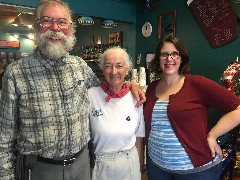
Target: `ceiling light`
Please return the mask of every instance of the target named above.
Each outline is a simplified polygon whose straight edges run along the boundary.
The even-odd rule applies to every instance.
[[[19,34],[13,34],[13,35],[17,40],[19,38]]]
[[[78,19],[79,24],[84,25],[93,25],[94,23],[94,21],[92,17],[89,17],[83,16],[79,18]]]
[[[11,36],[12,36],[17,39],[19,39],[19,37],[26,37],[26,35],[29,39],[33,40],[34,38],[34,34],[32,33],[27,33],[29,34],[25,33],[21,34],[17,33],[4,33]]]
[[[14,21],[9,24],[11,24],[15,26],[15,25],[22,26],[26,26],[33,25],[33,19],[34,19],[33,15],[29,14],[20,13],[14,20]]]
[[[33,40],[34,38],[34,34],[31,33],[27,35],[29,39]]]
[[[106,28],[110,28],[115,27],[117,26],[117,22],[116,24],[113,20],[104,20],[102,23],[102,27]]]

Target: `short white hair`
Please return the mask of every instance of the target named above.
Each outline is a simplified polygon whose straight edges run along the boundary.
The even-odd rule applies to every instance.
[[[115,52],[119,53],[123,55],[124,62],[126,66],[126,68],[128,71],[128,72],[132,70],[133,66],[133,64],[130,56],[125,49],[124,49],[120,47],[116,46],[117,47],[113,47],[108,49],[100,56],[99,61],[99,66],[102,71],[104,70],[106,57],[109,53],[114,52]]]

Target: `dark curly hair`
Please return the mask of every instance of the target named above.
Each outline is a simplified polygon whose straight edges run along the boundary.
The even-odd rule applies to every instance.
[[[150,71],[156,74],[155,75],[155,76],[160,77],[162,76],[162,71],[160,68],[160,56],[161,50],[164,44],[164,43],[168,42],[173,44],[179,52],[182,60],[181,64],[179,68],[179,74],[181,75],[188,74],[190,70],[190,59],[189,54],[187,50],[179,38],[168,35],[169,36],[165,36],[159,43],[156,49],[154,58],[149,65]]]

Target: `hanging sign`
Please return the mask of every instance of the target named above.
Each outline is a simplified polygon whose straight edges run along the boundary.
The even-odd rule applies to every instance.
[[[212,47],[219,47],[224,45],[232,41],[238,37],[238,26],[237,17],[235,13],[233,11],[230,4],[229,0],[192,0],[189,5],[189,6],[201,27],[207,38]]]
[[[15,48],[20,48],[20,42],[18,41],[12,41],[0,40],[0,49]]]

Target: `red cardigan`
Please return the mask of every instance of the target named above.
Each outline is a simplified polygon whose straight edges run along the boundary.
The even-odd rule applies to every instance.
[[[185,80],[183,86],[179,92],[170,96],[169,99],[169,104],[167,108],[167,112],[169,119],[174,131],[180,142],[189,156],[195,168],[203,165],[209,162],[213,159],[211,156],[207,141],[207,135],[209,131],[209,108],[215,108],[219,110],[224,113],[226,113],[235,109],[240,105],[240,98],[236,96],[225,88],[215,82],[208,79],[202,76],[193,75],[187,74],[189,75],[185,75]],[[155,91],[157,85],[160,79],[149,84],[146,92],[146,96],[147,100],[144,105],[144,115],[146,126],[146,132],[145,145],[147,142],[151,128],[151,124],[152,114],[153,108],[157,99]]]

